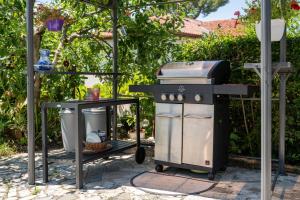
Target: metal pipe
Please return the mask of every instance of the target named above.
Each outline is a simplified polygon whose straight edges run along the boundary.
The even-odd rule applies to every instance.
[[[262,65],[261,74],[261,155],[262,159],[261,166],[261,200],[267,200],[271,199],[271,134],[272,112],[271,108],[272,82],[272,70],[271,47],[271,0],[261,0],[262,7],[261,18],[262,19],[261,28],[262,32],[261,49],[261,67]]]
[[[27,40],[27,124],[28,146],[28,181],[29,185],[34,185],[35,183],[35,139],[34,108],[34,72],[33,68],[34,62],[34,40],[33,17],[33,11],[34,1],[32,0],[27,0],[26,3],[26,18]]]
[[[117,76],[118,70],[118,37],[117,33],[118,15],[118,0],[113,0],[112,8],[113,26],[113,74],[114,72],[113,79],[113,99],[117,99],[118,97],[118,74]],[[117,137],[117,105],[113,106],[113,138],[116,139]]]
[[[280,74],[280,112],[280,128],[279,147],[279,174],[281,175],[285,175],[285,131],[286,113],[286,86],[287,74],[283,73],[284,74]]]
[[[280,127],[279,148],[279,174],[281,175],[285,175],[285,166],[284,168],[285,162],[285,135],[286,123],[285,125],[286,119],[286,85],[287,75],[285,74],[280,74],[280,114],[280,120],[279,118],[280,123]],[[282,38],[280,42],[280,62],[286,62],[286,51],[287,47],[286,34],[286,27]],[[285,0],[281,0],[282,14],[284,17],[285,13]]]

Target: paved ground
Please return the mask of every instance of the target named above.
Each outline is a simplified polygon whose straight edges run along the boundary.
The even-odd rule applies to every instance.
[[[213,189],[199,195],[189,196],[166,196],[149,194],[130,186],[129,181],[131,177],[141,172],[154,169],[154,165],[151,156],[147,157],[144,165],[137,165],[133,160],[133,154],[120,154],[113,157],[106,161],[100,160],[85,166],[85,188],[81,190],[75,190],[74,167],[72,161],[62,161],[50,164],[50,181],[47,185],[42,183],[41,154],[37,153],[36,167],[37,182],[36,186],[27,186],[27,154],[19,154],[9,158],[0,158],[0,199],[59,199],[63,200],[82,199],[91,199],[95,200],[100,199],[125,199],[147,199],[151,200],[158,199],[167,200],[165,199],[184,200],[208,199],[212,198],[217,199],[259,199],[260,191],[260,171],[256,170],[251,170],[234,167],[230,167],[224,172],[217,175],[216,180],[218,183]],[[273,199],[300,199],[300,175],[289,174],[289,176],[280,177],[273,194]]]

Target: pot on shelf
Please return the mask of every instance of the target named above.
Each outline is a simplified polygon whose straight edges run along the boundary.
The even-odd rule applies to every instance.
[[[128,130],[128,135],[130,139],[136,140],[136,131],[134,130],[130,130],[129,132]],[[145,132],[146,131],[142,130],[140,132],[140,139],[145,139]]]
[[[61,31],[64,23],[64,19],[50,19],[46,21],[46,25],[49,31]]]

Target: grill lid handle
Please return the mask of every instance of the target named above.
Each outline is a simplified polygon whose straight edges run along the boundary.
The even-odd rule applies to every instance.
[[[157,114],[156,117],[169,118],[179,118],[182,116],[179,114],[165,113],[159,113],[161,114]]]
[[[212,117],[213,116],[203,115],[198,115],[192,114],[188,114],[183,116],[186,118],[190,118],[199,119],[211,119]]]

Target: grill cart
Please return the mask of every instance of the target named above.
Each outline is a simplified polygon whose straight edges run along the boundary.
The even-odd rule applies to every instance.
[[[170,63],[162,66],[157,75],[160,84],[152,85],[140,85],[130,86],[130,92],[149,92],[153,94],[156,103],[155,126],[155,155],[156,171],[163,172],[163,165],[196,170],[207,170],[209,179],[214,179],[216,170],[225,170],[228,157],[229,125],[230,123],[229,116],[229,95],[240,95],[247,96],[251,94],[256,90],[255,86],[236,84],[228,84],[230,76],[230,63],[226,61],[196,61],[194,62],[180,62]]]

